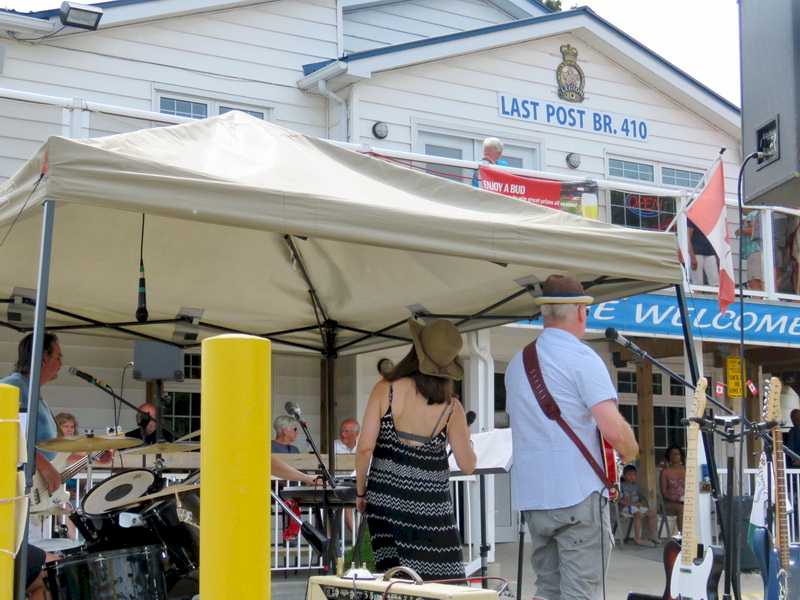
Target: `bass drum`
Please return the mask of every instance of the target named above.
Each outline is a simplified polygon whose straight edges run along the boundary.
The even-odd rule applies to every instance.
[[[47,565],[48,587],[53,600],[167,600],[166,584],[163,569],[164,552],[160,546],[153,545],[141,547],[122,549],[77,556],[53,562]]]

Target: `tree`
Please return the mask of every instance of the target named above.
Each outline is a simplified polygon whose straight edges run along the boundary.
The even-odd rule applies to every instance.
[[[562,10],[561,0],[544,0],[544,5],[553,12],[557,12]]]

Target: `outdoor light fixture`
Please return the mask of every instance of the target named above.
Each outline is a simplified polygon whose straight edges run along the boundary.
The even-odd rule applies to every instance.
[[[7,308],[7,318],[8,322],[18,327],[31,327],[34,322],[34,313],[36,293],[33,289],[14,287]]]
[[[176,316],[180,321],[175,324],[175,329],[173,335],[173,341],[180,344],[191,343],[196,343],[199,339],[200,329],[199,324],[204,310],[200,308],[190,308],[182,307]]]
[[[81,4],[74,2],[66,1],[61,4],[59,16],[62,24],[66,26],[89,30],[96,30],[103,15],[103,10],[96,6]]]
[[[388,127],[386,123],[380,121],[373,124],[372,128],[372,132],[374,136],[378,139],[385,139],[388,135]]]
[[[581,162],[581,157],[578,153],[571,152],[566,155],[566,163],[568,167],[572,169],[576,169],[580,166]]]

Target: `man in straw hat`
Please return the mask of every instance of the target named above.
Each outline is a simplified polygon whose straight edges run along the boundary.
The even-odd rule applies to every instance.
[[[603,464],[598,429],[627,462],[638,455],[638,446],[633,431],[618,410],[616,391],[604,362],[596,352],[580,341],[585,332],[588,305],[594,302],[575,278],[553,274],[545,282],[536,302],[541,308],[545,328],[537,340],[513,358],[506,371],[507,406],[513,433],[514,466],[511,472],[513,507],[522,512],[532,537],[532,564],[537,577],[537,594],[548,600],[593,599],[603,581],[612,543],[606,486],[609,482],[600,479]],[[559,408],[561,418],[578,441],[574,441],[555,417]],[[578,445],[583,445],[597,464],[592,465]]]

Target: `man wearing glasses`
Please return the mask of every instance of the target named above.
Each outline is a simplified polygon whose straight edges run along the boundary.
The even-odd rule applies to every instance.
[[[275,437],[271,442],[271,450],[273,454],[277,453],[281,454],[283,453],[292,454],[300,452],[298,448],[294,443],[298,435],[298,426],[293,418],[286,415],[280,415],[273,422],[273,426],[275,433]]]

